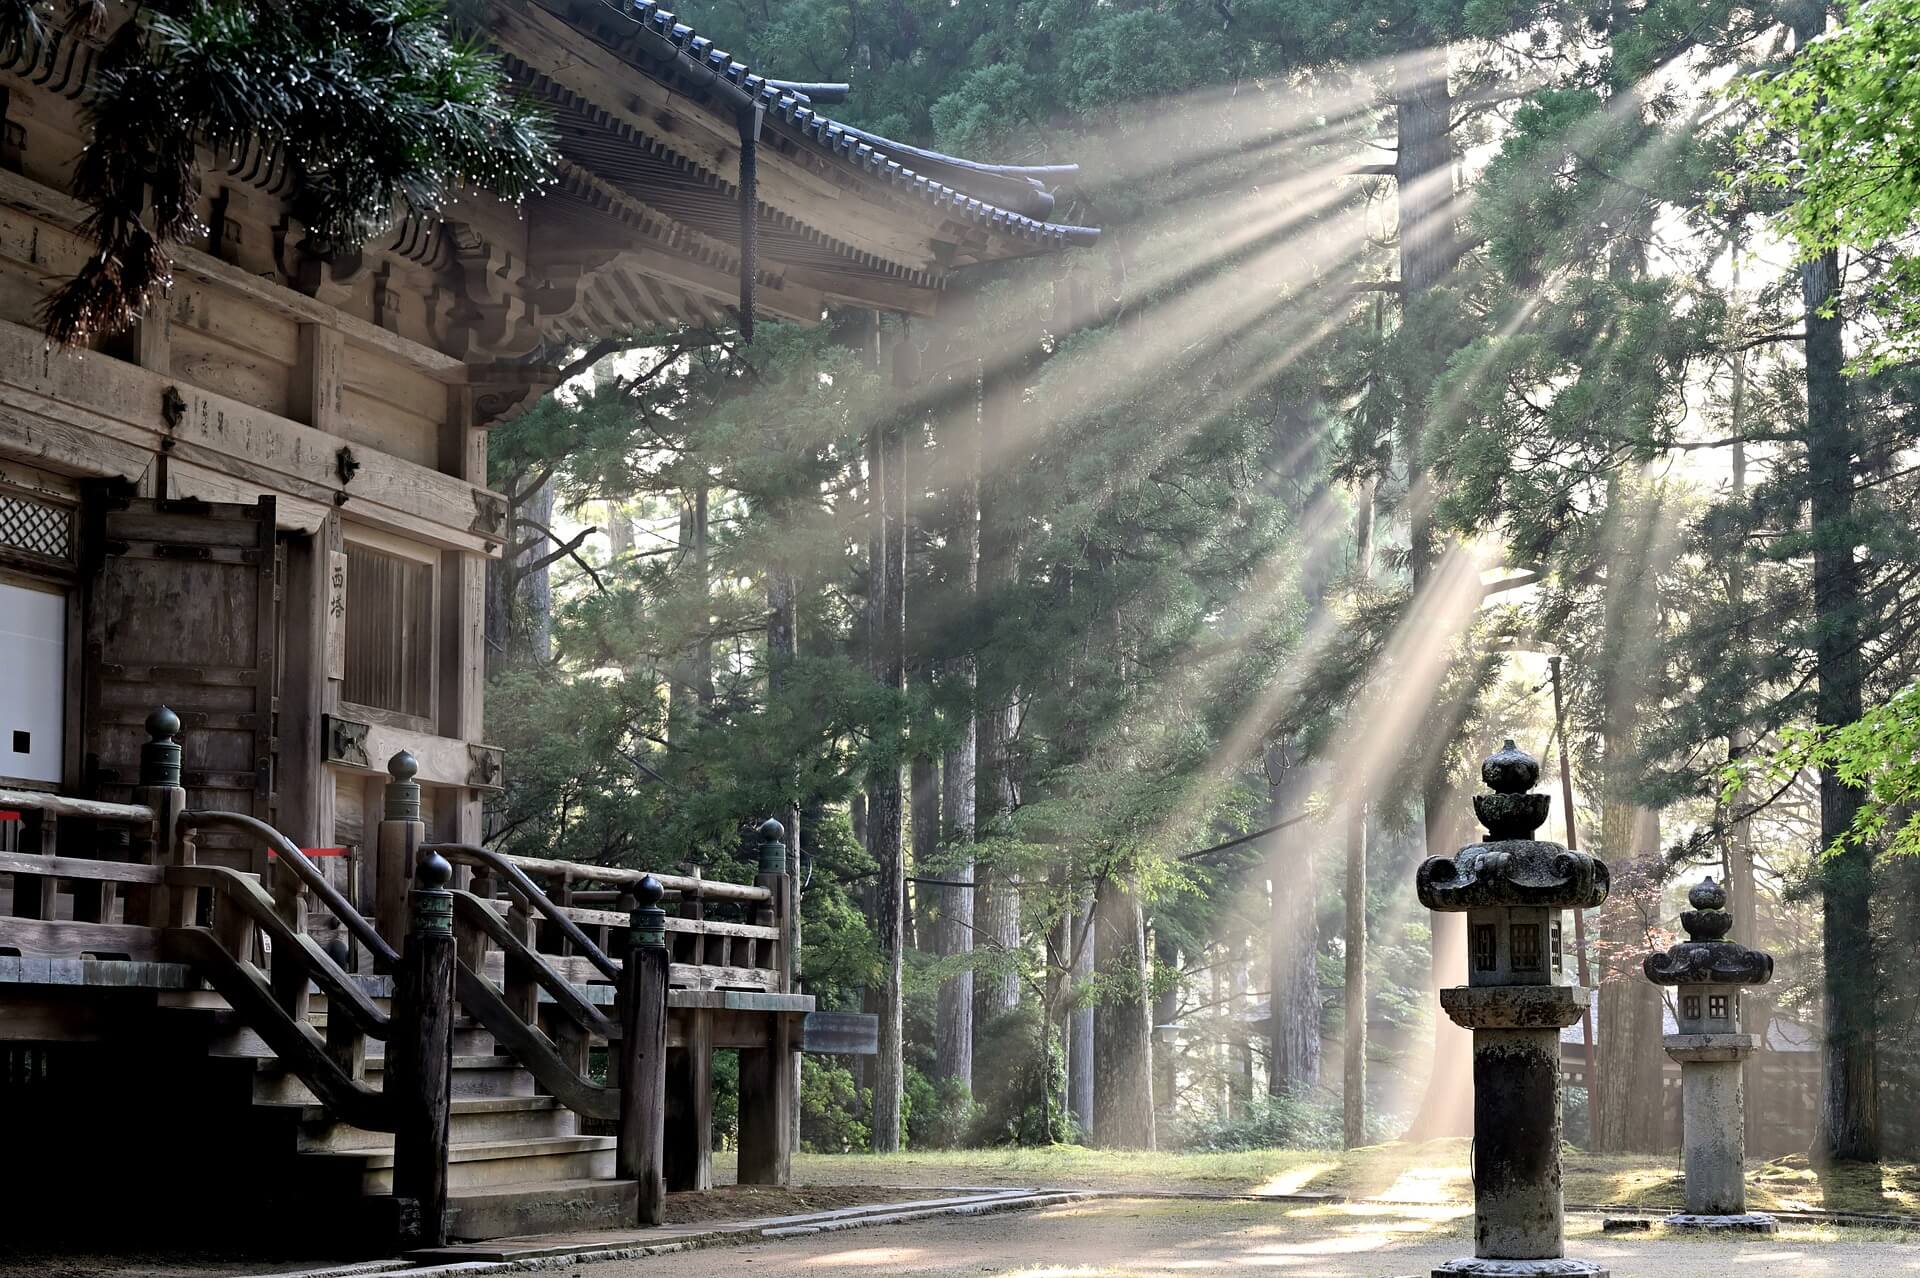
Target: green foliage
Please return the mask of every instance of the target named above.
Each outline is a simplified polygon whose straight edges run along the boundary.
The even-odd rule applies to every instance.
[[[858,1088],[852,1073],[842,1061],[834,1058],[803,1054],[800,1098],[802,1148],[813,1153],[850,1153],[867,1150],[871,1144],[871,1128],[856,1116],[860,1111]]]
[[[1824,850],[1828,858],[1858,847],[1893,855],[1920,856],[1920,686],[1908,686],[1852,723],[1829,727],[1789,725],[1779,731],[1773,750],[1734,761],[1724,771],[1723,802],[1763,799],[1807,770],[1832,771],[1842,784],[1865,792],[1851,828]]]
[[[1775,222],[1810,258],[1835,247],[1875,252],[1882,258],[1866,287],[1889,329],[1870,347],[1871,366],[1883,368],[1920,353],[1920,137],[1914,125],[1920,113],[1920,4],[1913,0],[1867,0],[1841,7],[1842,24],[1801,48],[1784,69],[1767,69],[1736,81],[1734,92],[1754,113],[1734,179],[1750,197],[1776,207]],[[1766,200],[1767,192],[1791,194],[1790,201]]]
[[[1184,1151],[1219,1152],[1270,1149],[1337,1149],[1342,1147],[1342,1116],[1339,1102],[1307,1093],[1292,1093],[1281,1096],[1257,1096],[1232,1113],[1218,1109],[1202,1116],[1185,1120],[1178,1125],[1167,1147]]]
[[[907,1070],[903,1119],[907,1133],[907,1147],[916,1150],[960,1148],[967,1144],[981,1116],[968,1088],[956,1079],[930,1079],[918,1069],[910,1066]]]
[[[95,207],[84,228],[99,252],[48,299],[43,312],[49,337],[63,345],[118,331],[136,318],[169,279],[168,246],[197,233],[199,147],[238,157],[257,147],[283,156],[294,179],[293,211],[320,254],[355,248],[392,221],[398,210],[431,218],[470,186],[517,202],[543,183],[554,159],[542,123],[508,92],[496,58],[452,31],[442,0],[162,0],[146,4],[110,38],[85,115],[91,139],[74,171],[73,192]],[[0,5],[0,36],[31,44],[44,38],[35,5]],[[104,18],[104,6],[78,2],[65,7],[82,22]]]
[[[1030,1001],[975,1028],[974,1095],[980,1098],[966,1141],[974,1145],[1047,1145],[1064,1138],[1072,1124],[1059,1107],[1059,1081],[1063,1067],[1057,1035],[1046,1034],[1038,1005]]]

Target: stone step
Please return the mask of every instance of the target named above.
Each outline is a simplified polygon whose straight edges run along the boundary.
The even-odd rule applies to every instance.
[[[579,1134],[577,1117],[551,1096],[514,1096],[456,1097],[451,1103],[449,1129],[452,1144],[474,1144],[574,1136]],[[301,1152],[391,1150],[394,1138],[391,1133],[369,1131],[334,1121],[322,1105],[300,1105],[297,1149]]]
[[[458,1241],[634,1227],[638,1208],[638,1187],[633,1180],[596,1179],[572,1179],[542,1182],[511,1182],[450,1192],[448,1207],[449,1237]]]
[[[535,1184],[559,1181],[608,1179],[613,1176],[616,1142],[614,1137],[574,1135],[528,1139],[455,1143],[449,1150],[448,1182],[450,1192],[518,1184]],[[391,1195],[394,1152],[389,1148],[376,1150],[321,1150],[300,1155],[302,1161],[332,1177],[350,1168],[357,1170],[363,1195]]]
[[[536,1090],[534,1078],[511,1057],[486,1054],[463,1055],[453,1057],[452,1092],[456,1098],[481,1097],[533,1096]],[[258,1061],[253,1082],[253,1101],[265,1105],[318,1105],[318,1099],[302,1082],[274,1058]],[[367,1061],[365,1077],[368,1086],[381,1087],[384,1072],[384,1058],[374,1058]]]

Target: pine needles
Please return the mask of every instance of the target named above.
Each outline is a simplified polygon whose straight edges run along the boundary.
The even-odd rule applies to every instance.
[[[202,148],[230,156],[261,150],[280,155],[294,179],[292,213],[306,231],[305,250],[321,255],[353,250],[404,212],[434,217],[463,190],[484,190],[516,204],[544,184],[554,159],[543,119],[510,91],[497,60],[475,42],[452,33],[443,0],[156,0],[110,38],[86,116],[93,136],[74,173],[73,192],[95,209],[82,228],[98,251],[46,301],[41,317],[50,340],[75,345],[127,327],[170,282],[170,246],[204,234],[197,209]],[[0,0],[0,41],[47,39],[46,5]],[[79,0],[68,6],[70,23],[98,22],[98,0]]]

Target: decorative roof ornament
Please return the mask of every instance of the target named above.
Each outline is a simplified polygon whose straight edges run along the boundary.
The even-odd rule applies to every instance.
[[[1492,792],[1474,796],[1475,810],[1487,831],[1486,841],[1465,847],[1453,857],[1430,857],[1418,868],[1416,882],[1419,899],[1427,909],[1451,913],[1490,907],[1594,908],[1606,898],[1611,884],[1607,867],[1600,859],[1531,836],[1546,821],[1551,796],[1530,792],[1541,776],[1539,761],[1509,740],[1482,764],[1481,776]]]
[[[1691,889],[1687,898],[1692,908],[1679,916],[1689,939],[1675,944],[1666,951],[1646,955],[1642,969],[1649,980],[1658,985],[1704,984],[1764,984],[1771,979],[1774,963],[1771,955],[1725,939],[1733,926],[1733,916],[1724,909],[1729,899],[1725,888],[1709,875]]]

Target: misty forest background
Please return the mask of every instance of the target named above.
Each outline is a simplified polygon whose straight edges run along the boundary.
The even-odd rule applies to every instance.
[[[1897,236],[1808,257],[1742,75],[1786,69],[1831,16],[1811,1],[1215,0],[711,0],[678,16],[772,74],[853,83],[840,118],[903,141],[1005,163],[1081,162],[1053,219],[1103,227],[1100,247],[967,274],[937,320],[836,312],[824,327],[615,335],[572,356],[573,381],[493,433],[492,484],[511,498],[509,554],[489,582],[489,734],[511,759],[508,789],[488,813],[496,845],[526,854],[749,878],[756,824],[779,816],[800,853],[804,987],[825,1006],[881,1014],[878,1058],[804,1057],[802,1141],[820,1151],[1064,1140],[1171,1147],[1333,1146],[1466,1131],[1464,1058],[1430,993],[1465,970],[1460,941],[1412,899],[1418,859],[1471,841],[1477,762],[1506,736],[1572,774],[1577,840],[1613,867],[1614,896],[1585,920],[1599,1085],[1569,1091],[1569,1138],[1597,1150],[1663,1149],[1659,992],[1638,975],[1640,955],[1670,942],[1685,889],[1705,872],[1730,881],[1739,939],[1775,952],[1780,973],[1757,1001],[1818,1052],[1797,1146],[1847,1157],[1919,1155],[1920,859],[1887,853],[1912,795],[1873,806],[1879,838],[1855,838],[1860,754],[1911,745],[1920,606],[1916,375],[1901,320],[1916,290]],[[1886,716],[1848,764],[1821,726]],[[1545,836],[1566,839],[1559,787]]]

